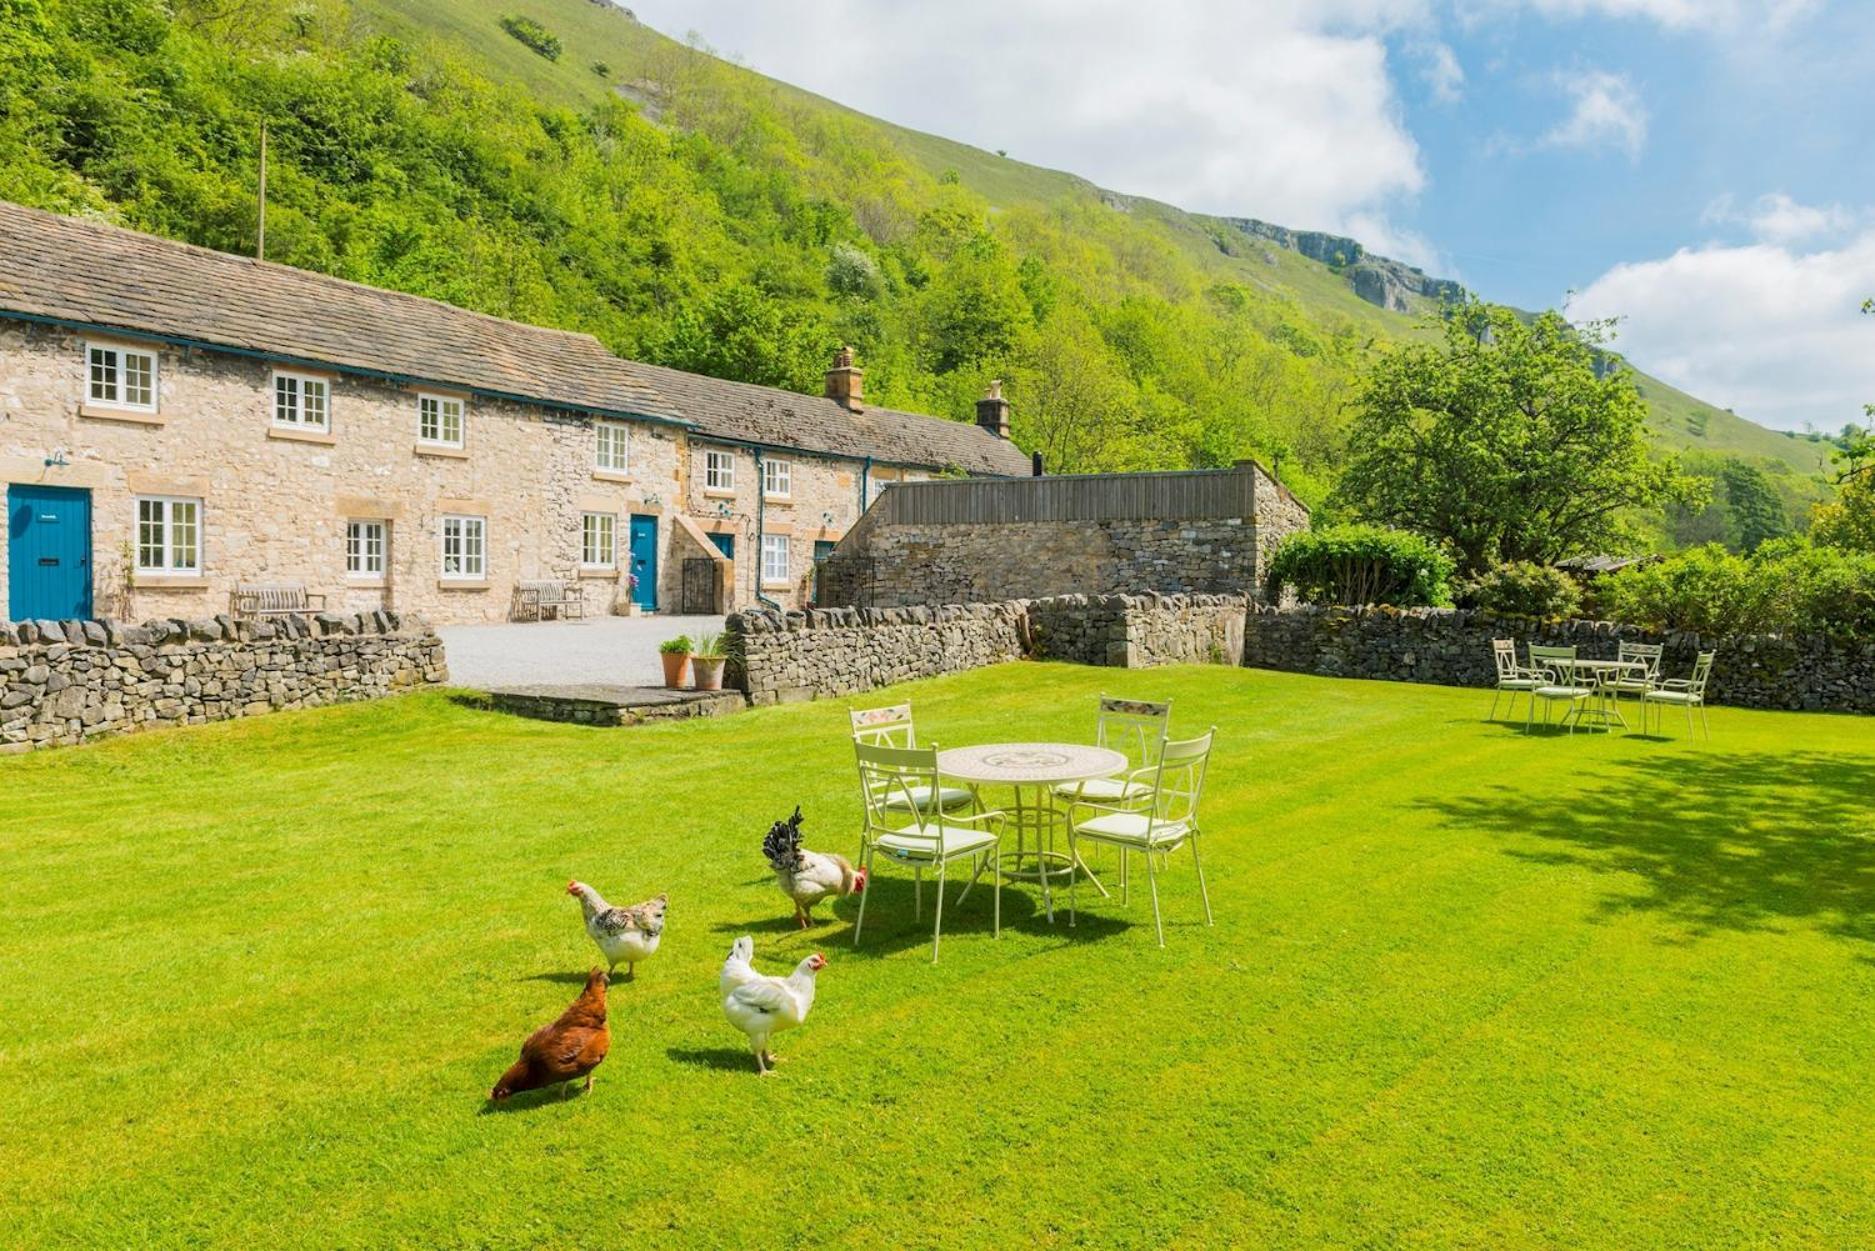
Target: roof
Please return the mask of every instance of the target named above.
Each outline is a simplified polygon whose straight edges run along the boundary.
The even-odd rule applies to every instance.
[[[1555,561],[1555,567],[1562,570],[1597,575],[1611,573],[1636,565],[1644,565],[1659,562],[1663,557],[1653,554],[1637,556],[1590,555],[1574,557]]]
[[[1029,457],[1011,442],[974,424],[871,406],[856,414],[834,399],[709,377],[635,362],[629,366],[694,423],[697,433],[742,442],[849,458],[869,457],[884,464],[959,469],[974,475],[1026,476],[1030,471]]]
[[[891,464],[1014,476],[1028,472],[1027,456],[1007,441],[970,424],[882,409],[855,415],[833,400],[624,361],[590,335],[529,325],[286,266],[189,245],[118,227],[0,202],[0,312],[82,328],[112,329],[407,382],[449,386],[556,407],[688,424],[717,438]]]

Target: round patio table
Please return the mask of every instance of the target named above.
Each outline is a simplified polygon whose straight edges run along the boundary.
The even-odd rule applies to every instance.
[[[1625,731],[1631,729],[1620,712],[1613,688],[1614,683],[1636,677],[1644,679],[1648,669],[1647,662],[1604,659],[1578,659],[1558,664],[1586,677],[1596,694],[1593,707],[1584,710],[1577,718],[1579,724],[1583,715],[1592,716],[1604,731],[1611,731],[1617,721]]]
[[[1017,832],[1017,850],[1001,854],[999,869],[1005,877],[1040,882],[1049,921],[1054,921],[1051,879],[1080,870],[1106,895],[1105,889],[1078,856],[1053,850],[1054,829],[1065,822],[1066,814],[1052,802],[1054,787],[1083,782],[1122,774],[1128,766],[1127,758],[1119,751],[1088,745],[1047,742],[1017,742],[940,750],[937,760],[940,775],[966,783],[974,793],[984,786],[1009,786],[1015,798],[1009,816]],[[1034,851],[1025,849],[1025,835],[1034,834]],[[1033,860],[1033,869],[1023,869],[1024,860]]]

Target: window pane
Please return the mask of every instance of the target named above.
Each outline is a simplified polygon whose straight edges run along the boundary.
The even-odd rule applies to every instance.
[[[305,425],[323,429],[327,424],[327,407],[328,385],[324,380],[306,379],[300,381],[301,401],[301,419]]]
[[[171,535],[171,568],[178,570],[195,570],[198,566],[198,506],[194,501],[170,501]]]
[[[275,419],[278,424],[295,424],[299,421],[298,387],[297,379],[286,376],[275,376]]]
[[[123,401],[129,404],[148,407],[154,405],[154,357],[150,354],[125,352],[121,355],[123,378]]]
[[[440,428],[438,410],[438,403],[435,397],[423,396],[420,400],[420,425],[419,438],[430,441],[438,441],[440,437]]]
[[[109,349],[93,347],[89,349],[90,367],[90,395],[92,399],[104,402],[117,402],[118,396],[117,353]]]
[[[145,570],[162,570],[165,566],[166,545],[163,502],[159,500],[141,499],[138,503],[138,568]]]

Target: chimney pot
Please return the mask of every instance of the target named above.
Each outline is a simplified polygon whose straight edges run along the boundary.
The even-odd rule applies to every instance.
[[[866,411],[863,399],[863,371],[854,365],[854,352],[850,346],[842,346],[835,354],[832,368],[826,374],[825,395],[829,398],[841,404],[850,411],[857,413]]]
[[[976,403],[976,425],[1005,440],[1010,437],[1009,422],[1010,404],[1002,395],[1002,381],[997,379],[990,382],[986,395]]]

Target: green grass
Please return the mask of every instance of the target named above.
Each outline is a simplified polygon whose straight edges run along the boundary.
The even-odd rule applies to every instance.
[[[1715,710],[1711,744],[1617,736],[1530,739],[1485,722],[1480,692],[1194,668],[1132,674],[1027,664],[940,679],[872,698],[913,697],[925,736],[947,743],[1087,734],[1097,691],[1172,696],[1179,729],[1222,726],[1205,824],[1217,927],[1204,929],[1188,860],[1167,876],[1168,949],[1156,948],[1147,905],[1091,904],[1075,930],[1043,921],[1030,888],[1007,890],[1002,941],[989,937],[986,895],[953,912],[936,968],[901,874],[882,873],[857,952],[847,906],[807,936],[794,932],[758,852],[763,831],[801,802],[811,846],[852,852],[857,810],[843,703],[818,703],[666,727],[597,731],[507,719],[438,694],[135,738],[0,762],[0,1081],[0,1242],[12,1245],[531,1246],[1847,1246],[1875,1224],[1875,1109],[1865,1089],[1875,1054],[1875,741],[1867,719]],[[528,1029],[558,1012],[595,956],[562,885],[576,875],[623,902],[668,889],[673,899],[665,949],[612,997],[615,1045],[589,1098],[486,1109],[482,1098]],[[715,974],[731,938],[750,931],[770,972],[820,948],[832,958],[808,1026],[781,1038],[782,1074],[760,1081],[717,1005]]]

